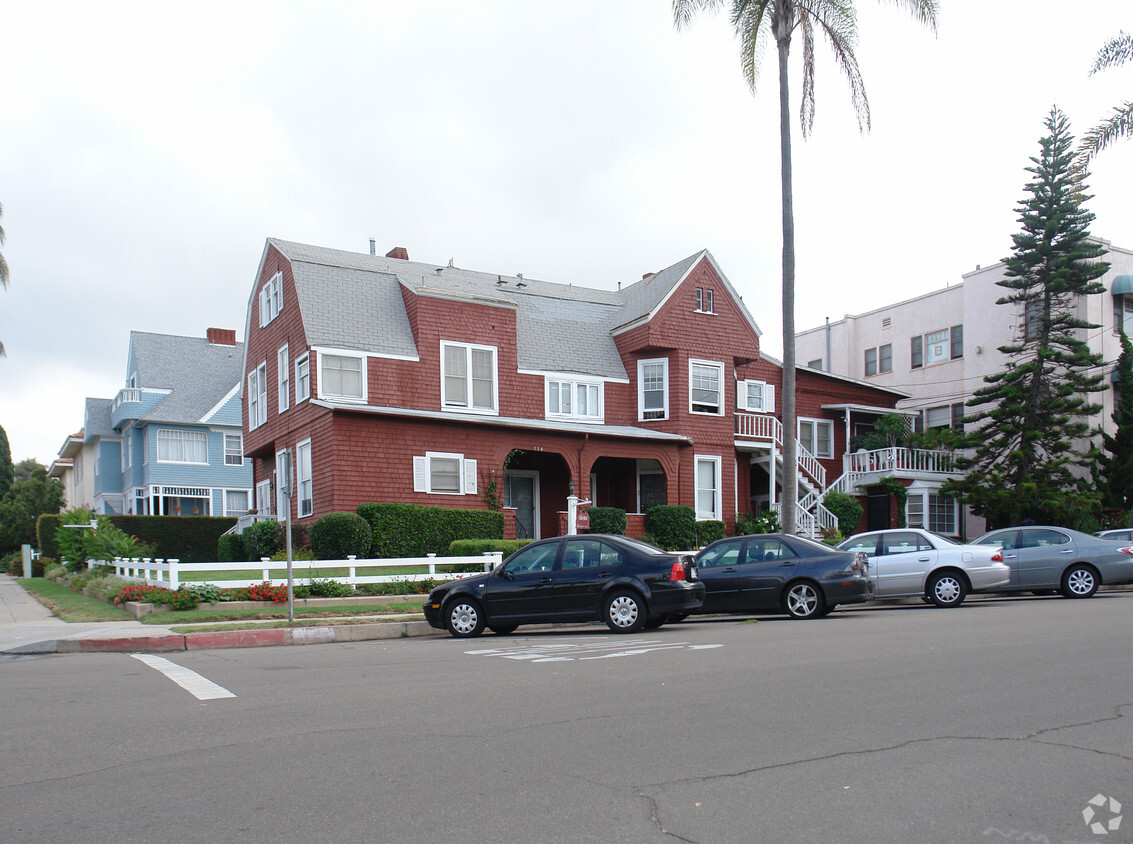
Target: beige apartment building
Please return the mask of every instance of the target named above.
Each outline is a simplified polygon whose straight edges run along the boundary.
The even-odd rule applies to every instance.
[[[803,331],[796,335],[796,355],[800,364],[909,394],[897,407],[913,412],[916,428],[959,427],[968,400],[988,375],[1003,370],[1007,360],[998,347],[1026,339],[1027,326],[1021,307],[995,304],[1008,291],[996,283],[1005,277],[1005,265],[1001,262],[965,273],[959,283]],[[1082,298],[1077,304],[1078,317],[1100,327],[1080,332],[1092,350],[1102,354],[1105,374],[1109,380],[1120,351],[1119,328],[1133,338],[1133,251],[1099,239],[1108,251],[1109,271],[1100,279],[1106,293]],[[983,531],[983,520],[957,511],[955,502],[937,495],[941,480],[914,481],[909,488],[908,523],[973,538]],[[1093,398],[1104,407],[1093,423],[1112,433],[1113,392],[1109,389]]]

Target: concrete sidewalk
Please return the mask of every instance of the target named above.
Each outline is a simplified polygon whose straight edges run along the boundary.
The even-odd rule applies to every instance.
[[[35,654],[97,652],[162,652],[204,649],[358,641],[445,634],[430,627],[424,620],[394,621],[340,625],[323,625],[306,627],[249,629],[229,631],[177,633],[165,627],[144,624],[136,620],[72,624],[60,620],[8,575],[0,573],[0,654]]]

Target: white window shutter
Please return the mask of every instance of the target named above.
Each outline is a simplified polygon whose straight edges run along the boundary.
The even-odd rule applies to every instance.
[[[260,290],[259,302],[260,308],[259,323],[261,328],[265,326],[267,322],[267,304],[268,288],[266,287]]]
[[[477,460],[467,459],[464,462],[464,494],[477,494]]]
[[[415,492],[428,492],[428,458],[415,456],[413,459],[413,487]]]
[[[771,414],[775,413],[775,387],[769,383],[764,386],[764,405],[763,412]]]

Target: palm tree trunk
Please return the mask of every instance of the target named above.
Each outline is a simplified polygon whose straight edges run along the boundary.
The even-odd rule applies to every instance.
[[[779,65],[780,120],[783,248],[782,253],[782,324],[784,351],[783,358],[782,412],[783,416],[783,456],[781,526],[783,532],[793,535],[796,531],[796,506],[798,501],[797,486],[798,480],[796,434],[796,367],[794,314],[795,298],[795,262],[792,166],[788,78],[788,62],[790,43],[790,29],[786,27],[786,38],[776,27]]]

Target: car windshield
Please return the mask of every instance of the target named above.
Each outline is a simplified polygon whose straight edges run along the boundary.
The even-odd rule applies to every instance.
[[[798,542],[802,547],[798,549],[805,553],[828,553],[834,549],[829,545],[806,537],[796,535],[790,536],[791,542]]]
[[[944,544],[951,545],[960,545],[955,539],[930,531],[928,532],[933,538],[933,539]]]

